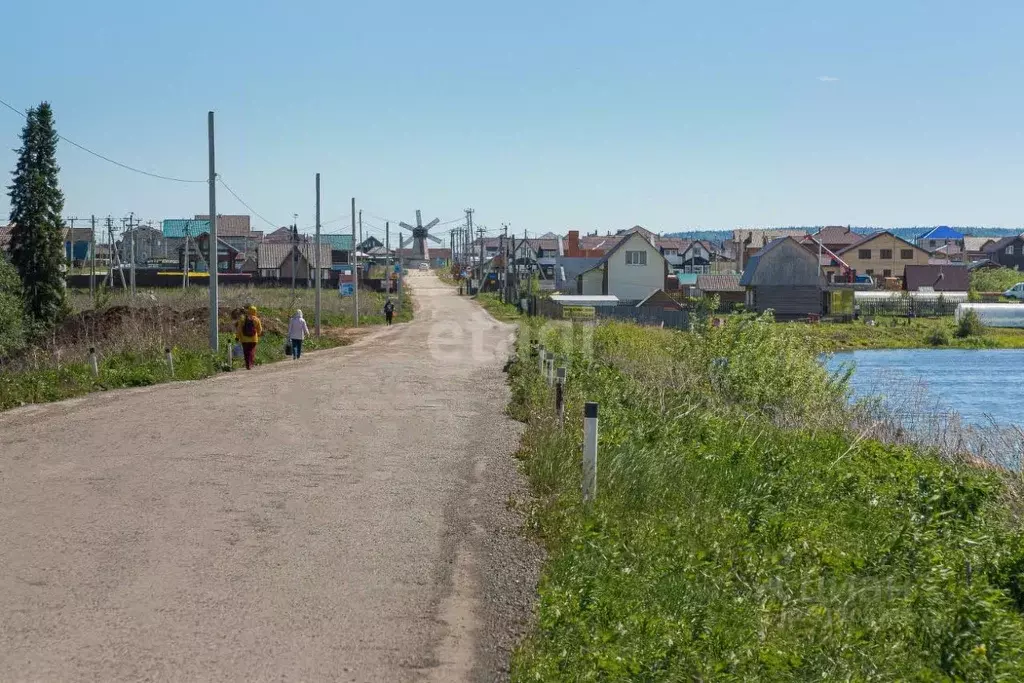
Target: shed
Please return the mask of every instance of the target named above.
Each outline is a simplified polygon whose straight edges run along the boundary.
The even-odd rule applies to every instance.
[[[654,291],[640,302],[636,304],[635,308],[648,309],[673,310],[683,310],[682,305],[663,290],[658,289]]]
[[[698,275],[696,282],[696,292],[698,296],[710,295],[708,296],[718,295],[721,307],[728,308],[735,304],[741,304],[745,302],[746,291],[740,284],[740,275]]]
[[[618,305],[619,301],[618,297],[611,295],[577,295],[555,294],[550,297],[551,301],[566,306],[609,306],[613,307]]]
[[[751,257],[739,283],[746,291],[746,307],[760,313],[771,309],[779,320],[804,318],[810,315],[820,315],[823,310],[823,293],[825,289],[825,280],[821,273],[818,257],[805,248],[794,237],[783,237],[772,241]]]

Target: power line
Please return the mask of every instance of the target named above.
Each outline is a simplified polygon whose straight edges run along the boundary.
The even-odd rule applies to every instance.
[[[218,173],[217,176],[217,180],[230,194],[251,212],[270,226],[276,228],[281,226],[269,220],[257,212],[236,193],[226,183]]]
[[[150,177],[163,180],[182,183],[204,183],[209,182],[205,179],[201,180],[194,180],[172,177],[150,172],[136,168],[110,158],[83,146],[63,136],[57,134],[58,139],[71,145],[87,153],[124,169]],[[0,98],[0,103],[4,106],[27,119],[27,114],[14,107]]]

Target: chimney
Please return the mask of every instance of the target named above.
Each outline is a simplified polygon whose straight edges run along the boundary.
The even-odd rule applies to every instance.
[[[568,232],[567,243],[567,249],[566,247],[567,256],[572,257],[580,256],[579,237],[579,230],[571,230]]]

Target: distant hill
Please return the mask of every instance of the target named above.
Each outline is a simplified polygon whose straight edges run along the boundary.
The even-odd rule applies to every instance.
[[[856,232],[865,234],[882,230],[886,230],[908,241],[912,241],[935,226],[889,228],[862,226],[854,226],[850,229]],[[1024,228],[961,227],[957,226],[949,226],[966,235],[975,236],[993,237],[997,238],[1024,233]],[[671,233],[665,236],[689,239],[699,239],[720,242],[731,237],[731,230],[696,230]],[[809,233],[817,232],[818,227],[784,226],[775,226],[771,229],[803,230]]]

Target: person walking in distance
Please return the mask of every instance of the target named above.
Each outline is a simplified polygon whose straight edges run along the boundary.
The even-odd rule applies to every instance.
[[[255,306],[250,305],[243,316],[239,320],[236,329],[236,337],[242,346],[246,369],[250,370],[254,366],[256,349],[263,327]]]
[[[385,316],[387,325],[391,325],[392,323],[394,312],[394,305],[389,296],[387,299],[383,309]]]
[[[304,319],[303,314],[301,310],[297,310],[290,320],[288,333],[291,344],[293,358],[297,360],[301,357],[303,340],[309,333],[308,325]]]

